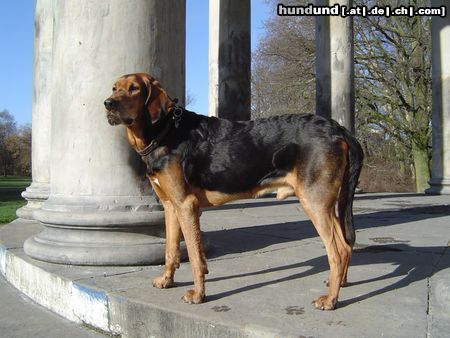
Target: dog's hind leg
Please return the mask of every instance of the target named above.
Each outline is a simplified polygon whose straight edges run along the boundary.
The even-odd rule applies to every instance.
[[[353,245],[349,245],[345,240],[341,239],[339,247],[339,251],[340,255],[343,259],[344,265],[343,271],[343,275],[341,281],[341,286],[344,287],[348,285],[347,282],[348,282],[347,277],[348,279],[348,270],[353,250]],[[340,233],[342,234],[342,230]]]
[[[337,303],[341,284],[343,282],[345,271],[349,263],[351,248],[346,244],[336,216],[334,212],[334,208],[329,206],[328,207],[301,197],[300,200],[305,211],[311,219],[316,229],[324,244],[327,253],[330,270],[328,288],[328,294],[320,297],[312,303],[317,309],[326,310],[331,310],[335,308]]]
[[[180,266],[180,244],[181,228],[176,214],[175,209],[170,201],[162,201],[164,207],[165,215],[166,236],[165,257],[165,268],[164,273],[162,276],[154,278],[152,282],[153,286],[159,288],[168,288],[173,286],[175,270]]]
[[[306,213],[307,213],[314,225],[326,249],[330,270],[328,282],[328,294],[320,297],[313,301],[314,306],[318,309],[325,310],[331,310],[335,308],[337,303],[341,284],[345,282],[347,270],[351,256],[352,248],[346,241],[345,235],[342,228],[336,213],[336,206],[338,202],[343,180],[346,164],[345,156],[340,155],[339,148],[335,151],[321,151],[314,154],[313,160],[305,165],[305,162],[291,173],[289,180]]]

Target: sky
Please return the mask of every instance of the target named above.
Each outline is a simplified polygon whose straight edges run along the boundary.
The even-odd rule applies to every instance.
[[[20,0],[16,1],[0,0],[0,111],[7,109],[15,118],[18,125],[31,123],[32,99],[32,69],[34,25],[34,0]],[[194,101],[188,108],[196,112],[207,115],[208,105],[208,0],[187,0],[186,28],[186,86]],[[259,40],[264,34],[263,22],[269,18],[272,10],[265,0],[251,0],[252,17],[251,30],[252,52],[256,47]]]

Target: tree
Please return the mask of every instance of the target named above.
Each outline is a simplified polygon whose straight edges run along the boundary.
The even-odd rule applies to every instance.
[[[2,176],[11,175],[25,175],[27,176],[31,174],[31,126],[27,125],[17,128],[14,117],[6,110],[0,112],[0,168]]]
[[[315,83],[314,60],[315,43],[314,38],[314,18],[297,16],[287,17],[282,17],[275,15],[265,23],[266,35],[261,41],[253,56],[252,67],[252,118],[289,113],[314,113],[315,107]],[[306,4],[308,1],[296,1],[295,4]],[[274,8],[279,1],[270,1]]]
[[[5,142],[6,148],[10,155],[12,169],[11,173],[14,175],[27,176],[31,175],[31,126],[27,125],[26,126],[20,127],[17,132],[7,137]]]
[[[430,176],[429,164],[431,136],[431,48],[430,17],[394,17],[372,16],[366,18],[356,17],[354,22],[355,38],[356,129],[358,138],[363,144],[367,152],[366,163],[376,164],[375,170],[384,170],[389,166],[393,172],[400,171],[406,178],[414,175],[417,191],[423,191]],[[253,57],[252,82],[252,117],[258,117],[284,113],[295,113],[314,112],[315,90],[314,55],[315,50],[314,31],[314,17],[279,17],[275,15],[265,23],[266,35],[260,43]],[[353,5],[380,6],[392,5],[397,6],[411,4],[404,1],[386,1],[355,0]],[[428,1],[420,0],[413,3],[417,6],[428,6]],[[307,1],[289,1],[289,5],[304,5]],[[278,1],[270,0],[275,8]]]
[[[186,108],[196,103],[196,100],[195,95],[194,95],[188,90],[187,89],[185,96],[185,106]]]
[[[372,16],[365,18],[357,18],[355,24],[356,95],[357,99],[359,130],[381,131],[397,142],[397,147],[401,153],[410,154],[414,168],[416,187],[416,191],[422,191],[428,186],[427,182],[430,177],[430,156],[431,128],[430,124],[431,116],[431,47],[430,18],[417,16],[412,18],[404,16],[394,16],[387,18],[383,16]],[[377,1],[377,5],[382,6],[391,5],[391,1]],[[423,0],[414,2],[416,6],[425,6],[429,3]],[[371,6],[372,1],[359,1],[359,4]]]
[[[16,124],[14,118],[7,110],[2,110],[4,111],[0,111],[0,169],[5,177],[11,169],[12,162],[11,155],[6,145],[7,138],[14,134],[16,131]]]

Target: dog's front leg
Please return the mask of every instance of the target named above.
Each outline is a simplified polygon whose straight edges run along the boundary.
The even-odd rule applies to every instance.
[[[154,287],[161,288],[168,288],[173,286],[175,270],[180,266],[180,239],[181,231],[175,209],[170,201],[162,201],[165,213],[166,235],[165,260],[165,266],[164,275],[154,278],[152,283]]]
[[[194,283],[194,290],[188,290],[182,298],[183,302],[198,304],[203,302],[205,297],[205,288],[204,284],[205,280],[205,276],[208,272],[207,268],[206,259],[202,245],[199,218],[199,206],[197,198],[191,195],[186,197],[182,203],[177,206],[176,210],[186,244],[193,275]]]

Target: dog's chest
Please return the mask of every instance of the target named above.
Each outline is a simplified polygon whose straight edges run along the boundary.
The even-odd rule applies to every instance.
[[[152,183],[156,185],[157,187],[161,188],[161,185],[158,179],[159,178],[153,177],[150,178]]]
[[[158,147],[155,151],[144,157],[141,158],[146,165],[147,169],[147,175],[154,175],[154,174],[162,171],[166,168],[170,161],[169,150],[165,147]]]

